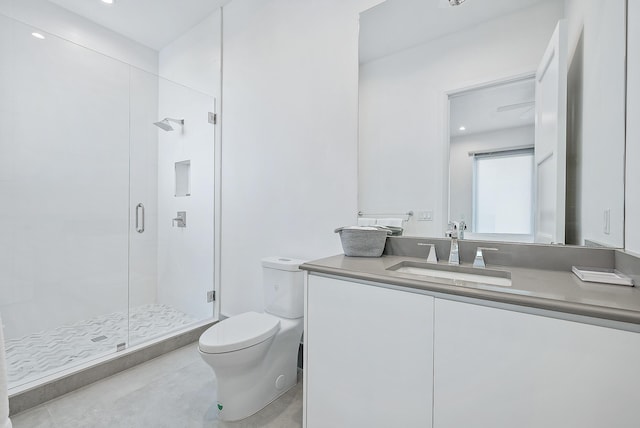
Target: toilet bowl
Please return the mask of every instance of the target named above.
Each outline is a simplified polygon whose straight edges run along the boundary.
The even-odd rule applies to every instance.
[[[265,313],[247,312],[225,319],[206,330],[201,336],[199,342],[199,352],[204,361],[212,367],[217,381],[217,399],[218,419],[225,421],[233,421],[243,419],[259,411],[288,390],[297,383],[297,362],[298,350],[303,330],[303,273],[297,268],[303,261],[283,258],[268,258],[263,260],[263,280],[265,288]]]

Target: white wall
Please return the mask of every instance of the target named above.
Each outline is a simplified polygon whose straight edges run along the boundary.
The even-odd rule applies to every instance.
[[[360,123],[359,208],[366,212],[434,211],[434,222],[417,222],[414,216],[407,228],[425,236],[443,237],[443,225],[447,222],[446,197],[444,181],[448,175],[447,158],[448,146],[445,142],[446,92],[482,83],[535,71],[554,28],[563,11],[562,2],[544,4],[501,18],[484,23],[477,26],[411,49],[360,65]]]
[[[625,44],[620,42],[625,40],[624,1],[578,0],[567,0],[565,13],[568,19],[569,35],[568,96],[568,124],[567,213],[574,212],[567,218],[567,243],[584,245],[584,239],[615,247],[624,247],[624,174],[625,108],[624,104],[625,78]],[[608,208],[611,212],[610,234],[604,233],[604,212]]]
[[[179,83],[212,96],[219,95],[220,77],[221,10],[217,10],[187,32],[162,49],[159,53],[159,73],[162,77]]]
[[[472,225],[473,187],[473,156],[469,156],[469,152],[488,151],[500,149],[529,146],[534,147],[535,131],[533,126],[524,126],[467,135],[452,138],[450,148],[450,205],[451,219],[456,221],[465,220],[471,232]],[[412,233],[408,229],[407,234]]]
[[[161,75],[179,83],[160,79],[158,118],[169,117],[185,119],[184,133],[178,125],[173,132],[159,131],[158,182],[158,234],[158,301],[172,306],[199,319],[213,317],[213,305],[206,300],[207,291],[214,290],[214,125],[208,123],[207,113],[215,111],[215,98],[219,93],[220,71],[220,11],[217,11],[166,47],[160,52],[159,69]],[[189,160],[191,164],[191,195],[184,197],[175,197],[175,162]],[[173,227],[172,222],[178,211],[187,211],[187,228]]]
[[[58,36],[77,44],[132,65],[148,72],[157,73],[158,65],[158,53],[154,50],[94,23],[46,0],[0,0],[0,13],[34,27],[33,31],[44,31]]]
[[[626,204],[625,247],[630,252],[640,254],[640,228],[637,221],[640,217],[640,167],[640,123],[638,119],[640,115],[640,3],[630,0],[628,11],[628,26],[627,75],[627,122],[626,183]]]
[[[262,310],[263,299],[260,259],[274,255],[313,259],[342,252],[339,239],[333,232],[335,227],[355,223],[357,206],[357,133],[358,13],[380,1],[370,0],[344,1],[340,0],[235,0],[224,7],[223,64],[222,219],[222,313],[231,315],[250,310]]]

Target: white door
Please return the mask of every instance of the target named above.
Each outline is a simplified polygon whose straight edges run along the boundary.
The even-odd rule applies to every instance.
[[[560,20],[556,28],[536,72],[536,101],[535,138],[536,188],[535,243],[565,243],[565,203],[566,181],[566,120],[567,98],[567,25],[565,20]]]

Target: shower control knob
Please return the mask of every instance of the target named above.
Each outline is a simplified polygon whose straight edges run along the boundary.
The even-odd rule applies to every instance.
[[[178,227],[182,228],[186,227],[186,212],[184,211],[179,211],[181,212],[177,212],[177,217],[172,219],[172,224],[174,227]]]

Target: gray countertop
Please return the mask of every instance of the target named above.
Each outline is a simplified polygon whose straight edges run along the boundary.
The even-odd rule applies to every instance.
[[[339,255],[305,263],[300,268],[307,271],[355,279],[390,284],[415,289],[511,304],[636,324],[640,324],[640,290],[635,287],[622,286],[583,282],[571,272],[495,265],[486,267],[497,270],[511,271],[512,287],[478,285],[468,286],[453,285],[451,281],[422,278],[415,275],[397,272],[386,269],[404,261],[425,262],[424,258],[388,255],[377,258],[350,257]],[[463,266],[471,266],[463,262]]]

